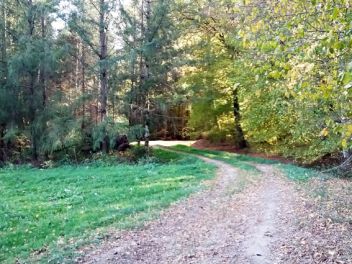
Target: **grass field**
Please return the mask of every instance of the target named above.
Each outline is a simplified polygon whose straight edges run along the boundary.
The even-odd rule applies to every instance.
[[[30,261],[34,259],[52,263],[62,263],[74,257],[73,252],[76,245],[74,241],[84,237],[89,237],[110,227],[123,228],[134,227],[155,216],[161,209],[201,188],[201,181],[210,178],[214,175],[214,168],[196,158],[168,152],[161,150],[155,150],[155,154],[160,161],[155,163],[132,165],[117,164],[112,166],[97,166],[93,164],[76,166],[66,166],[44,170],[26,167],[0,169],[0,263],[14,263],[16,259]]]

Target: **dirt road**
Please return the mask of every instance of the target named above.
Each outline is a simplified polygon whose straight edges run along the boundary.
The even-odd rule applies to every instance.
[[[138,230],[122,231],[111,239],[85,256],[80,262],[87,263],[151,263],[207,263],[211,264],[220,263],[275,263],[280,262],[280,255],[278,249],[282,243],[290,234],[290,224],[295,217],[292,205],[296,195],[294,187],[271,165],[258,165],[257,168],[260,172],[255,175],[242,171],[223,162],[201,157],[206,162],[214,164],[218,167],[216,178],[206,183],[209,188],[186,199],[172,206],[163,213],[159,219]]]

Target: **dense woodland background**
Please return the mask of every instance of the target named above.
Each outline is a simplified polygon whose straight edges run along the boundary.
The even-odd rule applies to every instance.
[[[207,138],[216,142],[228,142],[239,148],[249,147],[253,150],[278,154],[293,158],[305,163],[328,162],[334,160],[346,167],[351,159],[352,135],[352,3],[348,0],[313,0],[307,1],[275,0],[220,0],[216,1],[160,0],[0,0],[0,159],[1,163],[59,159],[75,159],[100,151],[107,152],[115,147],[122,135],[127,135],[130,141],[140,141],[146,136],[150,139],[188,139]]]

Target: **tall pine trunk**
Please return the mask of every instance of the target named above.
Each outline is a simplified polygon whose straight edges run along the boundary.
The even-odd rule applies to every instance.
[[[85,118],[86,114],[86,98],[85,100],[86,92],[86,67],[85,62],[86,64],[86,58],[85,47],[83,43],[81,43],[81,79],[82,77],[81,84],[81,90],[83,97],[82,114],[82,118],[81,129],[84,130],[86,125],[85,122],[86,122]]]
[[[7,38],[6,29],[7,25],[6,20],[6,8],[5,3],[4,1],[1,5],[1,26],[0,30],[1,30],[0,34],[1,46],[1,56],[0,81],[0,85],[3,86],[6,84],[7,80]]]
[[[4,1],[1,5],[1,11],[0,9],[1,19],[0,30],[1,30],[0,34],[1,48],[0,53],[1,51],[0,72],[0,89],[5,89],[5,88],[7,81],[7,42],[6,37],[7,39],[6,32],[6,8],[5,3]],[[0,124],[0,162],[5,161],[6,159],[6,152],[4,139],[5,133],[6,125],[5,121]]]
[[[41,16],[41,35],[43,48],[42,50],[43,54],[42,55],[42,59],[40,67],[40,84],[42,91],[42,105],[44,109],[46,106],[47,99],[46,82],[46,75],[45,71],[46,64],[45,66],[46,54],[46,45],[45,41],[46,37],[45,20],[45,16],[44,11],[41,12],[43,12]]]
[[[145,130],[144,131],[145,147],[149,147],[150,127],[150,107],[148,83],[150,77],[149,66],[148,55],[141,51],[140,64],[140,82],[139,86],[140,94],[140,98],[143,111],[142,115],[143,117]],[[142,39],[141,45],[142,47],[152,41],[150,38],[151,37],[150,28],[150,24],[152,3],[151,0],[142,0],[141,11],[141,41]]]
[[[141,15],[140,34],[140,48],[139,69],[139,82],[138,91],[136,95],[136,101],[138,106],[144,108],[144,95],[145,75],[144,58],[145,56],[143,51],[143,47],[145,43],[145,27],[144,16],[145,16],[144,12],[145,4],[145,0],[142,0],[141,4],[140,17]]]
[[[35,161],[39,160],[38,159],[38,152],[37,139],[37,135],[34,122],[35,120],[36,115],[35,102],[35,86],[34,88],[36,78],[35,73],[32,69],[29,69],[29,78],[28,87],[29,99],[28,97],[29,103],[29,119],[31,139],[32,151],[32,159]],[[27,16],[28,26],[28,38],[30,42],[33,42],[35,24],[33,11],[34,12],[33,2],[32,0],[28,0],[28,12]]]
[[[34,161],[38,161],[38,155],[37,136],[36,129],[34,124],[36,116],[36,112],[34,100],[35,100],[35,90],[34,92],[35,77],[33,73],[31,73],[30,80],[28,86],[30,100],[29,107],[29,118],[31,139],[32,151],[32,157]]]
[[[6,145],[4,140],[3,139],[5,135],[6,124],[5,123],[1,123],[3,124],[0,124],[0,166],[2,162],[6,161]]]
[[[99,34],[100,52],[99,56],[100,78],[100,121],[105,122],[107,115],[107,107],[108,89],[108,85],[107,54],[107,24],[106,18],[107,6],[105,0],[100,0],[100,5],[99,29]],[[102,150],[105,154],[108,150],[108,142],[104,137],[102,145]],[[104,129],[104,135],[106,132],[104,127]]]

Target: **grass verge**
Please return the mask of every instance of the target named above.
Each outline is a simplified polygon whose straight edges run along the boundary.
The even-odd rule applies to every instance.
[[[254,165],[254,163],[263,164],[276,164],[279,162],[256,157],[239,154],[221,151],[209,150],[203,150],[190,147],[182,145],[178,145],[169,148],[171,149],[187,153],[204,156],[209,158],[218,160],[223,161],[240,169],[247,171],[258,171]]]
[[[237,168],[242,171],[236,175],[236,179],[232,187],[228,191],[229,194],[235,194],[239,193],[243,191],[252,184],[256,184],[260,179],[260,175],[259,170],[255,167],[254,163],[267,164],[273,164],[278,163],[275,161],[267,160],[260,158],[253,157],[239,154],[226,152],[222,151],[206,150],[202,150],[182,145],[176,145],[178,146],[170,147],[170,149],[187,153],[191,154],[200,155],[209,158],[222,161]]]
[[[122,228],[134,227],[156,215],[161,209],[201,188],[201,181],[210,178],[214,175],[214,167],[196,158],[168,152],[156,149],[155,156],[164,163],[151,163],[136,165],[126,165],[118,164],[111,166],[96,166],[92,165],[66,166],[44,170],[25,167],[0,169],[0,263],[13,263],[17,260],[21,261],[43,260],[47,263],[60,263],[69,262],[73,259],[74,255],[67,245],[75,245],[85,243],[84,239],[79,243],[74,242],[95,233],[99,229],[115,227]]]
[[[207,150],[202,150],[182,145],[178,145],[170,148],[171,149],[187,153],[199,155],[214,159],[223,161],[240,169],[247,171],[258,171],[255,166],[255,164],[269,164],[274,165],[282,171],[289,179],[297,181],[305,181],[321,174],[316,170],[302,167],[291,164],[284,164],[276,161],[245,155],[221,151]]]
[[[277,167],[290,179],[296,181],[306,181],[312,178],[320,175],[318,171],[317,170],[301,167],[291,164],[279,164]]]

